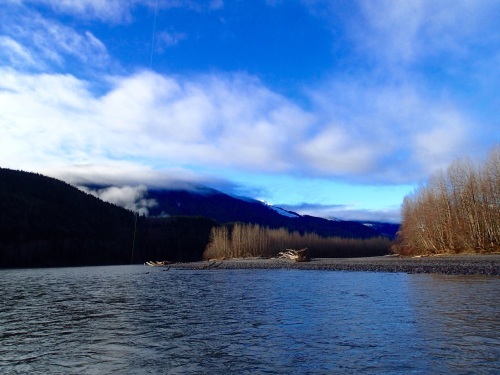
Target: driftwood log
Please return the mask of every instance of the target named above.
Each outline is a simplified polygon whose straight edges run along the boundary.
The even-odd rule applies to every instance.
[[[285,250],[287,251],[278,253],[278,254],[277,258],[282,259],[289,259],[293,260],[297,262],[309,262],[310,260],[310,256],[308,248],[305,248],[300,250],[287,249]]]
[[[166,266],[170,264],[170,262],[168,261],[148,261],[143,264],[150,266]]]

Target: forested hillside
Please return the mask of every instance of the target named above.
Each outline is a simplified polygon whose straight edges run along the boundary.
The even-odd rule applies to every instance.
[[[0,168],[0,267],[66,266],[81,265],[117,264],[140,263],[152,259],[182,260],[187,261],[200,259],[208,240],[210,231],[215,222],[209,219],[180,217],[159,219],[138,218],[135,245],[134,240],[135,217],[133,212],[102,201],[67,184],[55,179],[36,174]]]

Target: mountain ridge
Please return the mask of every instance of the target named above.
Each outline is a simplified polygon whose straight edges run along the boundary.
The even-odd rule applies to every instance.
[[[362,222],[355,221],[333,220],[307,215],[303,215],[274,206],[249,198],[238,198],[210,188],[212,194],[198,194],[196,190],[156,189],[149,189],[144,198],[156,200],[157,206],[149,208],[149,215],[154,216],[174,215],[199,216],[208,217],[222,224],[224,223],[239,222],[259,225],[277,229],[282,227],[301,233],[314,233],[326,237],[335,236],[349,238],[369,238],[383,235],[393,239],[398,226],[397,224],[371,222],[372,226],[366,225]],[[384,228],[383,233],[376,228]]]

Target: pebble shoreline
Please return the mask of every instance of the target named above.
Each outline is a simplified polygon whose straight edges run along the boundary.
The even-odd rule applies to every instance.
[[[462,255],[460,256],[441,256],[414,258],[390,256],[363,258],[315,258],[308,262],[299,263],[285,259],[256,259],[258,258],[217,260],[172,264],[170,268],[177,269],[205,270],[224,269],[290,269],[313,270],[348,271],[383,272],[396,272],[413,274],[418,273],[426,273],[456,275],[477,275],[500,276],[500,255]]]

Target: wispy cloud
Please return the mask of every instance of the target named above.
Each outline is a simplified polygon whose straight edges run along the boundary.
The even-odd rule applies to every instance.
[[[414,0],[399,1],[383,0],[378,1],[362,0],[349,2],[348,7],[341,7],[338,3],[325,0],[303,0],[302,2],[312,13],[328,23],[332,30],[338,30],[338,25],[343,24],[347,29],[350,40],[356,44],[361,55],[368,60],[381,62],[391,69],[396,65],[408,65],[417,64],[429,59],[456,59],[469,58],[477,49],[494,42],[498,42],[497,36],[491,31],[496,29],[497,15],[500,10],[500,4],[496,1],[462,1],[444,0],[440,1]]]
[[[176,46],[178,43],[187,38],[187,34],[180,32],[161,32],[156,36],[157,42],[157,49],[158,47],[161,51],[165,47],[169,47]]]
[[[71,15],[83,19],[98,20],[102,22],[110,22],[115,24],[124,23],[130,23],[133,19],[133,12],[137,6],[147,7],[151,9],[155,8],[159,9],[182,8],[195,11],[212,10],[217,10],[223,8],[224,4],[222,0],[213,0],[209,1],[201,0],[162,0],[158,1],[154,0],[19,0],[18,2],[30,5],[41,5],[49,7],[54,11],[59,13]]]
[[[101,21],[114,23],[129,22],[132,16],[131,11],[134,6],[139,3],[151,4],[152,0],[65,0],[21,0],[27,5],[41,5],[49,7],[56,12],[70,15],[85,19],[97,19]]]
[[[36,66],[36,62],[31,52],[25,47],[10,37],[6,36],[0,36],[0,49],[4,50],[2,56],[0,56],[4,61],[2,62],[6,65],[11,65],[18,66],[22,68],[27,68],[31,67]]]
[[[224,1],[222,0],[210,0],[210,1],[209,5],[210,9],[215,10],[220,9],[224,7]]]
[[[0,34],[2,45],[7,48],[0,54],[0,58],[5,54],[11,63],[13,58],[22,63],[18,68],[29,68],[41,71],[53,70],[63,68],[73,59],[83,64],[82,69],[86,66],[94,68],[102,67],[110,60],[106,45],[88,30],[78,31],[55,20],[44,17],[29,8],[19,7],[11,7],[9,12],[0,12]]]

